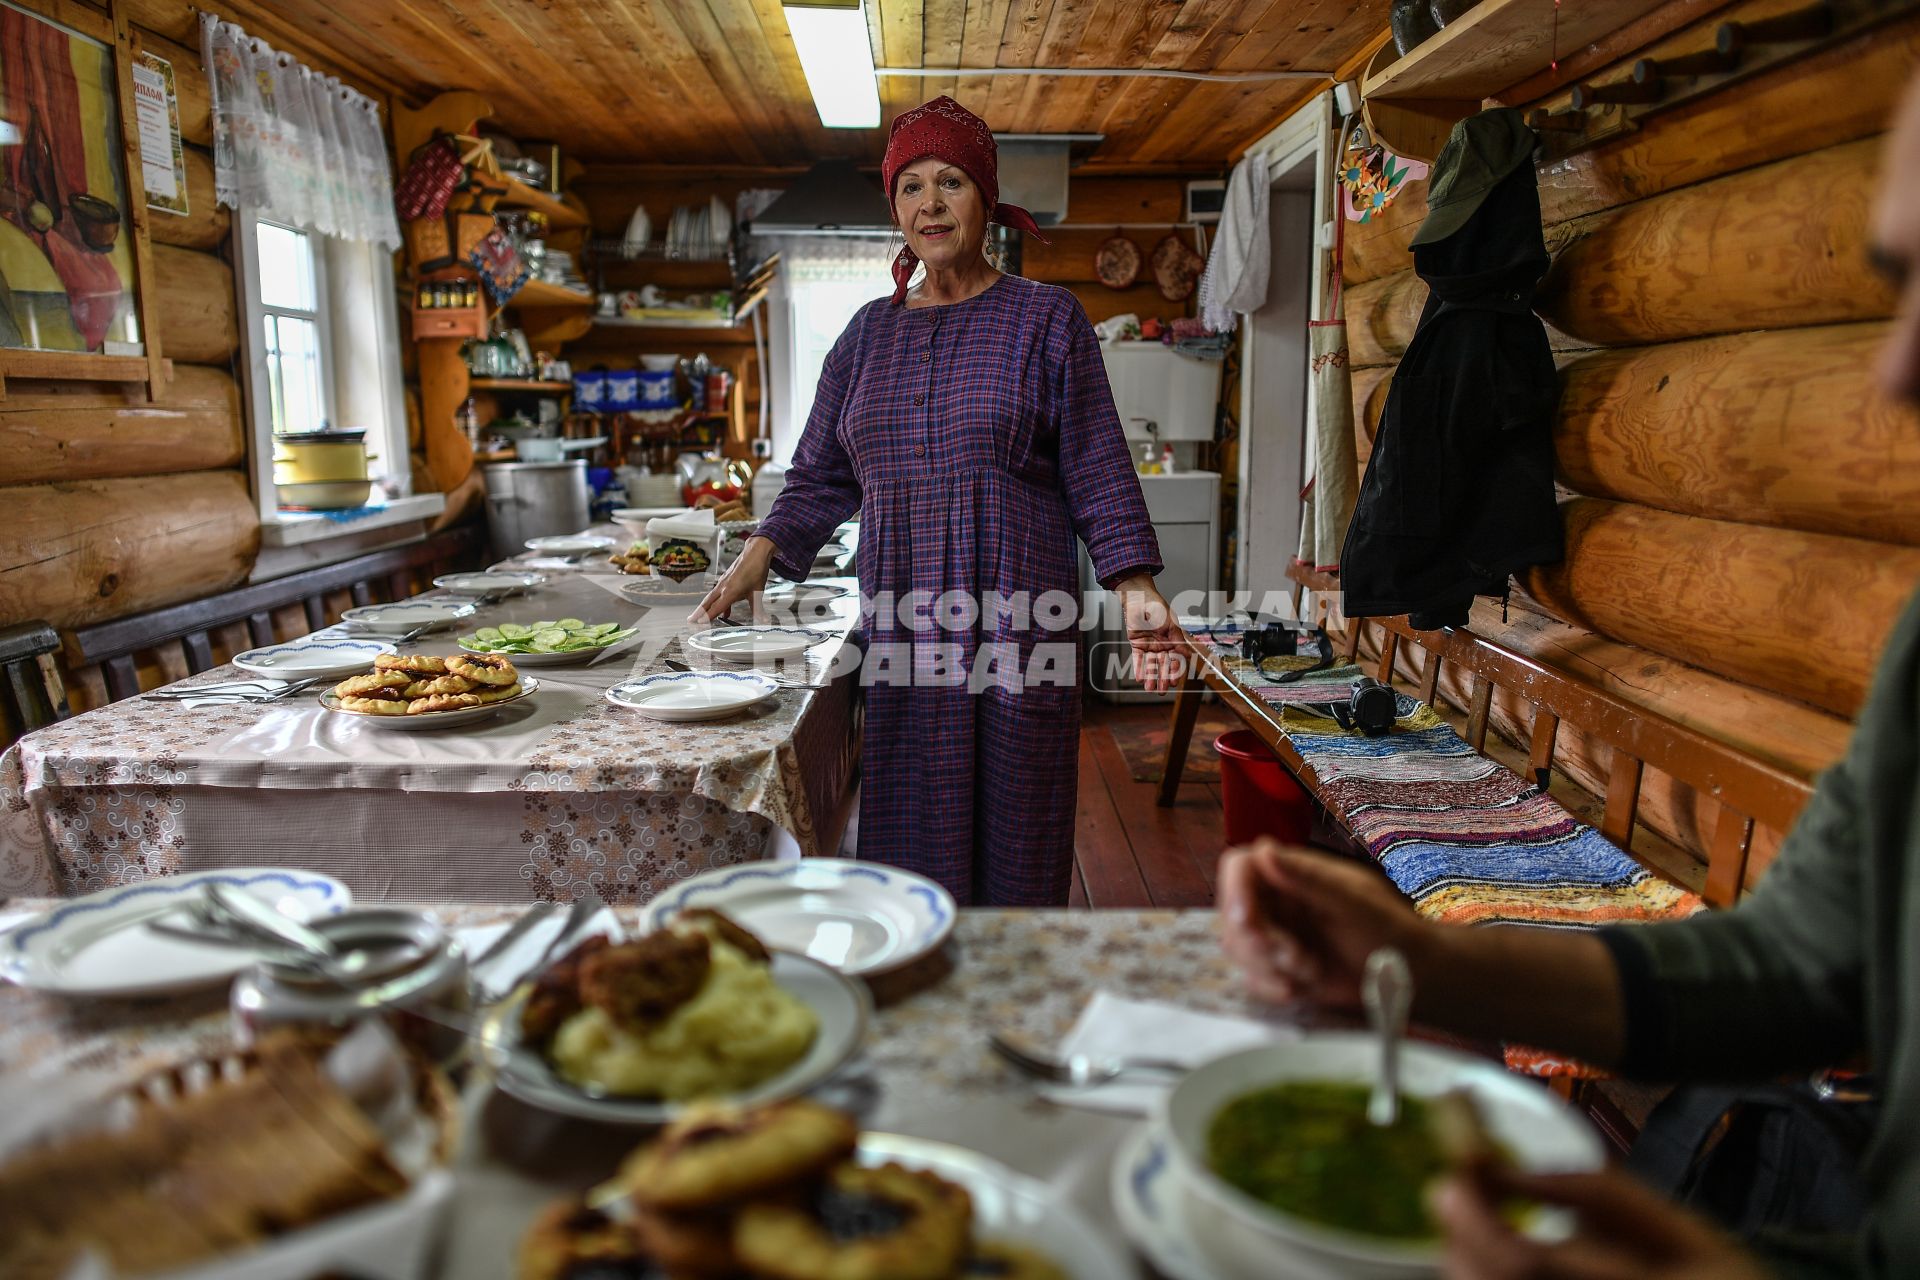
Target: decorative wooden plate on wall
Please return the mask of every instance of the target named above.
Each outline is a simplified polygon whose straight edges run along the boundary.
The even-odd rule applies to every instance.
[[[1138,277],[1143,255],[1138,245],[1124,234],[1117,233],[1098,247],[1095,256],[1095,276],[1104,286],[1117,290],[1128,288],[1134,284]]]
[[[1155,247],[1151,260],[1154,279],[1163,298],[1170,302],[1183,302],[1192,295],[1205,266],[1205,259],[1175,233],[1168,233]]]

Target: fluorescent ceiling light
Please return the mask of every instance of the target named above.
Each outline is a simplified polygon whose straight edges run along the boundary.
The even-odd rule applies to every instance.
[[[831,6],[793,5],[782,6],[822,125],[833,128],[876,128],[881,121],[874,62],[863,3]]]

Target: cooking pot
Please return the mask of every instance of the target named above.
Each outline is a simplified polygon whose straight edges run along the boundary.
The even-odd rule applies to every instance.
[[[364,442],[365,428],[345,428],[275,435],[274,478],[277,485],[369,480],[368,462],[369,454]]]

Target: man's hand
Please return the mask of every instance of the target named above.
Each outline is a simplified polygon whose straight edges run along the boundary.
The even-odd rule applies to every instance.
[[[1398,892],[1375,872],[1317,851],[1283,846],[1264,838],[1250,847],[1226,852],[1219,868],[1219,887],[1224,949],[1244,972],[1249,990],[1259,998],[1279,1003],[1299,1003],[1339,1009],[1358,1008],[1360,977],[1369,953],[1384,945],[1399,947],[1415,967],[1417,988],[1421,959],[1439,928],[1421,921]]]
[[[1435,1216],[1447,1236],[1444,1274],[1452,1280],[1763,1280],[1770,1274],[1744,1247],[1709,1223],[1667,1201],[1621,1172],[1552,1175],[1526,1174],[1499,1166],[1481,1166],[1439,1184],[1431,1200]],[[1577,1229],[1570,1239],[1549,1243],[1520,1236],[1499,1211],[1512,1198],[1567,1207],[1577,1215]]]
[[[1135,678],[1150,692],[1163,692],[1176,688],[1188,650],[1184,632],[1175,619],[1171,608],[1148,574],[1137,574],[1114,583],[1113,590],[1121,599],[1125,624],[1131,646]]]
[[[696,625],[705,625],[727,612],[740,600],[755,599],[765,590],[775,546],[771,539],[755,536],[748,539],[735,563],[703,599],[688,621]]]

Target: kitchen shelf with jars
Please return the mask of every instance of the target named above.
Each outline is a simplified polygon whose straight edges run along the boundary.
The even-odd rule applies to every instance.
[[[567,435],[571,377],[562,349],[591,330],[595,294],[579,271],[590,224],[583,204],[562,186],[579,177],[579,166],[563,160],[555,146],[479,137],[478,129],[494,110],[483,94],[450,90],[416,111],[396,103],[393,119],[395,145],[407,168],[396,188],[406,231],[423,445],[430,471],[448,493],[469,482],[474,461],[514,455],[496,442]]]

